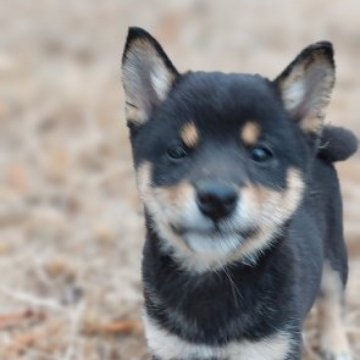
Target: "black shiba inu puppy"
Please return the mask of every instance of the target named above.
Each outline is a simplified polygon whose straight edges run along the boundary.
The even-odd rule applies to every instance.
[[[130,28],[123,56],[123,82],[126,98],[126,111],[139,190],[145,207],[147,233],[143,261],[146,338],[155,360],[271,360],[300,359],[303,321],[318,296],[320,306],[321,348],[324,359],[349,360],[351,356],[342,318],[342,303],[347,274],[347,258],[342,226],[342,204],[337,176],[333,162],[347,159],[357,148],[357,139],[345,129],[324,126],[324,114],[335,80],[332,44],[325,42],[316,43],[304,49],[274,82],[257,75],[196,72],[178,73],[156,40],[141,28]]]

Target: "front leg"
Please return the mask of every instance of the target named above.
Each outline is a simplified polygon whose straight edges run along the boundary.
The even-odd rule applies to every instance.
[[[291,348],[290,352],[287,356],[285,360],[300,360],[302,359],[303,343],[302,335],[297,335],[302,333],[300,332],[300,330],[296,335],[294,334]]]

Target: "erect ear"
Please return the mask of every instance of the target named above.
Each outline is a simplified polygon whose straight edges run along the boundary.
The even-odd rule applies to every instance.
[[[122,60],[122,77],[126,100],[126,113],[127,121],[134,124],[142,124],[146,122],[154,108],[164,101],[172,87],[178,75],[177,71],[157,41],[148,33],[142,29],[130,26]]]
[[[335,68],[333,48],[331,43],[323,41],[311,45],[303,50],[293,61],[274,81],[280,93],[285,108],[293,119],[298,122],[303,131],[317,134],[321,131],[325,114],[324,110],[328,104],[335,81]]]

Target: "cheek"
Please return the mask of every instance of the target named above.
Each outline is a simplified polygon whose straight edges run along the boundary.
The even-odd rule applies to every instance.
[[[190,183],[182,181],[175,185],[167,186],[153,186],[152,181],[152,167],[150,163],[146,162],[140,166],[137,172],[137,178],[138,188],[142,199],[146,207],[152,214],[164,219],[175,222],[182,221],[187,218],[189,220],[193,219],[196,215],[197,211],[197,206],[195,200],[195,195],[194,190]]]
[[[303,197],[305,189],[305,184],[299,171],[293,168],[290,168],[287,173],[287,189],[285,193],[282,197],[282,208],[285,213],[292,214],[297,208]]]
[[[188,214],[193,212],[195,204],[194,199],[194,191],[192,187],[189,183],[185,182],[181,182],[178,184],[167,187],[157,187],[153,188],[153,197],[154,201],[156,201],[163,211],[164,215],[171,219],[175,220],[179,220]]]
[[[152,173],[152,164],[148,162],[143,162],[139,167],[136,172],[136,180],[138,189],[141,199],[145,202],[151,197],[151,193]]]
[[[243,189],[241,193],[243,216],[261,224],[266,224],[270,223],[281,224],[289,218],[290,218],[298,206],[302,198],[305,186],[299,171],[295,169],[288,169],[286,176],[286,188],[280,192],[273,189],[262,186],[256,186],[250,185]]]
[[[240,193],[239,211],[242,221],[247,224],[254,223],[257,218],[261,212],[261,201],[260,192],[255,186],[249,185],[242,189]]]

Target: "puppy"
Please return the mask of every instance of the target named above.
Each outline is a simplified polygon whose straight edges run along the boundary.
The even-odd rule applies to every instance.
[[[318,42],[304,49],[276,79],[271,81],[259,75],[206,72],[179,73],[156,40],[143,29],[130,27],[124,52],[122,66],[127,118],[139,191],[144,204],[147,234],[143,254],[143,277],[145,304],[145,325],[147,341],[154,360],[292,360],[301,358],[303,322],[317,297],[320,304],[321,348],[324,360],[350,360],[351,356],[342,318],[342,307],[348,270],[342,223],[342,203],[336,171],[332,162],[346,159],[356,150],[357,141],[349,131],[340,128],[324,127],[324,112],[336,79],[332,45],[328,42]]]

